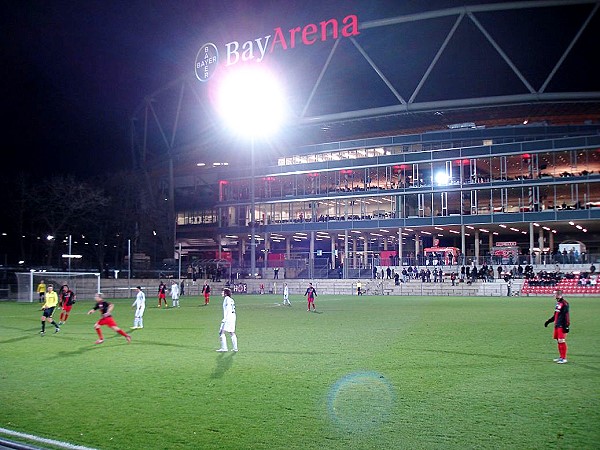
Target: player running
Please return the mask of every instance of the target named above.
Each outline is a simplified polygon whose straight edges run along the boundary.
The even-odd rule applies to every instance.
[[[45,296],[45,302],[41,308],[43,312],[41,319],[41,328],[40,335],[43,336],[45,335],[45,328],[46,322],[50,322],[51,324],[55,326],[55,333],[58,333],[60,330],[59,325],[55,321],[52,316],[55,309],[58,303],[58,297],[57,293],[53,289],[53,285],[49,284],[47,289],[48,290]]]
[[[97,310],[100,310],[101,314],[101,318],[96,322],[94,326],[99,338],[94,344],[102,344],[104,340],[101,328],[104,325],[108,326],[118,333],[125,337],[128,343],[131,342],[131,336],[129,335],[118,327],[112,316],[112,312],[114,308],[113,304],[104,300],[103,296],[100,292],[95,295],[96,305],[92,309],[88,311],[88,315],[93,313]]]
[[[71,290],[67,284],[62,286],[60,294],[60,304],[62,311],[60,317],[59,325],[63,325],[67,320],[69,316],[76,299],[75,293]]]

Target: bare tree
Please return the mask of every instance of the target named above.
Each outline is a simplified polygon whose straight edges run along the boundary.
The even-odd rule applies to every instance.
[[[40,183],[34,187],[33,192],[32,206],[36,212],[35,220],[39,222],[40,228],[50,236],[56,237],[71,233],[76,225],[84,219],[89,222],[100,216],[101,211],[108,205],[108,200],[102,189],[77,180],[72,176],[61,177],[55,176]],[[52,265],[54,245],[57,239],[47,239],[47,258],[46,262],[48,266]]]

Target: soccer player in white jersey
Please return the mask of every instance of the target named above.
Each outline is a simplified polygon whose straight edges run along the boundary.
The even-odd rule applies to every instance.
[[[232,350],[237,353],[238,349],[237,337],[235,333],[236,321],[235,303],[231,295],[231,290],[228,288],[224,288],[222,294],[224,298],[223,303],[223,319],[220,327],[219,334],[221,343],[221,347],[215,351],[220,352],[228,352],[226,333],[229,333],[231,338]]]
[[[136,308],[134,319],[134,324],[132,329],[143,329],[143,316],[145,309],[145,295],[140,285],[136,287],[137,291],[136,299],[131,306]]]
[[[179,285],[177,281],[173,280],[172,283],[170,290],[171,295],[172,299],[172,306],[175,307],[180,307],[179,302],[179,298],[180,292]]]
[[[283,294],[283,305],[286,306],[291,306],[291,304],[289,300],[289,289],[287,283],[284,283]]]

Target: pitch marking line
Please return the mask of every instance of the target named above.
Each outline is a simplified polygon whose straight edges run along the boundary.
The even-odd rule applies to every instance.
[[[76,445],[65,442],[44,438],[37,436],[25,433],[23,433],[3,428],[0,428],[0,433],[11,436],[29,440],[40,443],[53,445],[59,447],[71,450],[96,450],[96,449],[79,445]]]

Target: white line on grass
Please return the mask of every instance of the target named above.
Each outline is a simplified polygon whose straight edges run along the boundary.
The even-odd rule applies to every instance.
[[[37,436],[25,433],[23,433],[3,428],[0,428],[0,433],[11,436],[29,440],[40,443],[54,445],[54,446],[72,450],[96,450],[96,449],[79,445],[76,445],[65,442],[44,438]]]

